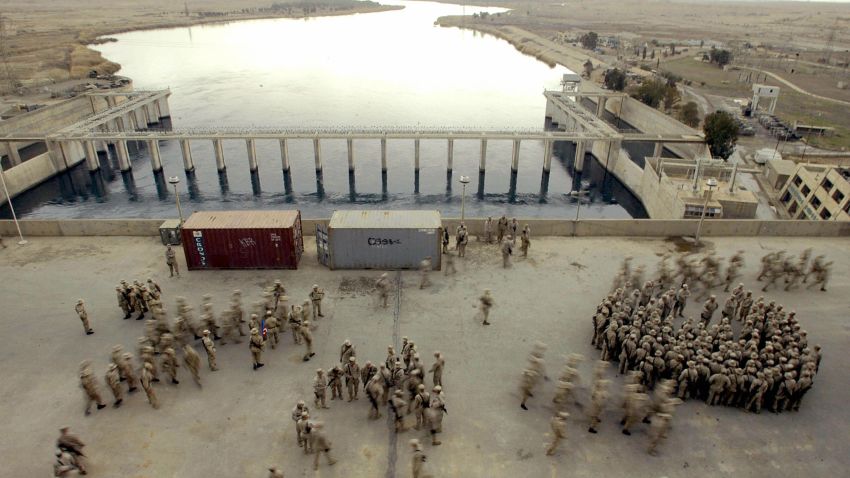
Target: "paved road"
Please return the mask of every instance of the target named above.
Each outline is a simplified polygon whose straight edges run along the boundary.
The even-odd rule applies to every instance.
[[[712,240],[722,256],[741,247],[748,257],[744,283],[753,288],[758,258],[768,250],[812,247],[836,260],[834,281],[828,293],[772,292],[767,297],[798,311],[812,342],[824,345],[824,365],[799,414],[759,415],[691,402],[679,407],[671,434],[657,458],[645,455],[646,428],[626,437],[618,430],[620,378],[614,377],[614,396],[598,435],[590,435],[580,409],[574,408],[566,442],[554,458],[543,454],[554,386],[549,380],[530,402],[527,413],[518,407],[517,378],[534,341],[548,342],[546,365],[549,376],[557,375],[565,353],[578,352],[592,359],[598,356],[590,344],[590,318],[624,255],[630,255],[653,271],[659,254],[679,249],[674,241],[623,238],[534,239],[531,257],[504,271],[494,246],[471,245],[456,277],[433,276],[434,287],[419,291],[416,272],[399,273],[403,285],[395,307],[377,310],[369,290],[379,271],[329,271],[316,265],[313,242],[307,240],[307,252],[298,271],[185,272],[178,280],[166,277],[161,247],[154,238],[34,238],[26,247],[0,250],[2,325],[6,339],[0,349],[3,372],[0,449],[3,477],[48,476],[52,459],[52,446],[60,426],[69,425],[88,443],[92,477],[266,477],[268,465],[281,465],[288,477],[319,476],[361,477],[410,476],[408,439],[426,436],[413,430],[393,440],[387,420],[368,421],[366,399],[351,403],[334,401],[316,416],[327,423],[339,464],[314,474],[311,459],[298,451],[289,414],[297,399],[311,400],[311,380],[316,368],[334,365],[341,342],[350,337],[362,360],[383,361],[386,346],[407,335],[416,342],[427,367],[434,349],[443,351],[448,362],[444,381],[448,409],[441,447],[426,446],[429,470],[436,476],[493,477],[589,476],[674,477],[756,477],[843,476],[850,465],[850,441],[847,370],[850,366],[848,312],[850,245],[845,239],[801,238],[751,239],[733,238]],[[266,350],[264,369],[252,371],[247,343],[219,345],[219,372],[202,371],[203,389],[196,388],[181,367],[181,385],[157,384],[162,409],[151,410],[142,394],[132,395],[121,409],[108,408],[84,418],[82,394],[76,377],[79,361],[91,357],[101,380],[113,343],[134,349],[143,323],[121,320],[113,288],[120,279],[147,279],[159,280],[170,308],[179,294],[197,305],[205,292],[213,293],[216,313],[224,309],[230,290],[241,287],[248,303],[258,298],[260,287],[282,278],[290,297],[302,299],[314,282],[327,288],[326,318],[320,320],[315,335],[317,357],[309,363],[300,362],[302,351],[287,334],[278,350]],[[494,291],[493,325],[485,329],[476,320],[476,299],[487,286]],[[72,307],[78,297],[86,298],[96,335],[86,337]],[[581,364],[584,387],[590,382],[592,362]],[[696,314],[698,305],[693,301],[688,312]]]

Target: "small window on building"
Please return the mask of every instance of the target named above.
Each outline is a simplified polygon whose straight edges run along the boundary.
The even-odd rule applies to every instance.
[[[850,201],[848,201],[847,205],[846,203],[843,209],[846,213],[850,214]]]
[[[802,182],[802,180],[797,174],[793,179],[793,184],[797,186],[800,186]]]
[[[808,196],[811,191],[811,189],[806,185],[804,185],[801,190],[801,194],[804,196]]]
[[[793,216],[798,210],[798,203],[795,201],[793,201],[788,209],[789,215]]]
[[[833,194],[832,197],[837,203],[841,203],[844,200],[845,196],[840,190],[836,190]]]
[[[825,178],[822,183],[822,187],[828,191],[830,191],[833,187],[834,186],[833,184],[829,179]]]
[[[782,202],[786,204],[791,200],[791,196],[790,192],[787,192],[782,196],[781,201]]]
[[[831,218],[831,214],[825,207],[820,213],[820,217],[825,220],[827,220]]]
[[[811,201],[812,206],[814,209],[818,209],[821,205],[822,204],[820,200],[816,197],[813,197]]]

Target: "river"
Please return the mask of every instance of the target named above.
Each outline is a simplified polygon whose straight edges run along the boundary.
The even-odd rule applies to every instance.
[[[391,0],[406,8],[388,12],[302,19],[270,19],[115,34],[118,41],[97,46],[104,56],[123,65],[119,73],[132,78],[136,89],[171,88],[170,104],[173,128],[325,126],[375,127],[386,126],[500,129],[542,129],[545,110],[544,88],[556,89],[565,67],[554,68],[520,53],[505,41],[468,30],[434,26],[437,17],[485,11],[495,15],[503,9]],[[387,189],[382,188],[379,141],[355,141],[355,191],[350,190],[345,141],[322,141],[324,192],[317,194],[311,140],[291,141],[289,146],[294,194],[285,195],[277,141],[257,141],[261,194],[253,194],[244,141],[224,141],[228,168],[226,186],[221,186],[210,141],[192,142],[196,171],[194,179],[185,177],[178,142],[161,143],[161,152],[166,176],[178,175],[184,210],[299,208],[305,217],[326,217],[335,209],[373,207],[393,209],[439,209],[446,216],[460,216],[461,201],[460,175],[471,175],[466,204],[468,216],[575,217],[577,204],[569,192],[581,186],[591,191],[581,206],[581,217],[611,218],[646,217],[641,204],[594,161],[589,161],[581,182],[573,179],[571,144],[557,146],[547,190],[541,193],[542,142],[523,141],[515,194],[509,196],[511,141],[489,141],[484,195],[477,195],[479,141],[455,141],[453,179],[446,183],[446,141],[421,141],[420,192],[414,192],[413,141],[389,141]],[[83,165],[18,197],[15,202],[20,215],[31,218],[175,217],[174,196],[157,190],[145,151],[132,152],[134,187],[128,187],[119,173],[108,179],[104,194],[92,194],[91,179]]]

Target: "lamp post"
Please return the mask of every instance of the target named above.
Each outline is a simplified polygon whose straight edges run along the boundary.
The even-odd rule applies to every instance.
[[[465,220],[465,193],[467,184],[470,182],[470,178],[467,176],[460,176],[459,181],[463,184],[462,191],[462,201],[461,220],[462,224]]]
[[[713,189],[717,187],[717,182],[715,178],[710,178],[706,180],[706,187],[704,191],[705,200],[703,206],[700,219],[697,230],[695,236],[695,244],[698,245],[700,244],[700,235],[702,226],[705,218],[707,207],[712,195]]]
[[[2,164],[0,164],[0,181],[2,181],[2,186],[8,202],[9,206],[17,231],[19,235],[18,245],[26,245],[28,241],[23,238],[21,230],[19,224],[7,186],[5,180],[5,172],[2,167]]]
[[[176,204],[179,216],[180,222],[181,227],[184,221],[182,211],[180,204],[179,195],[177,190],[177,186],[180,181],[179,177],[175,176],[168,177],[168,182],[174,186],[175,197],[176,199]]]
[[[586,197],[590,192],[586,190],[580,190],[578,191],[571,191],[569,196],[576,198],[577,206],[575,220],[577,223],[579,220],[579,215],[581,203],[582,198]]]

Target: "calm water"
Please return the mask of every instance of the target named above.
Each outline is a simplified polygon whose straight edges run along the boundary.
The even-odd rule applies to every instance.
[[[120,73],[133,78],[136,89],[169,88],[173,128],[325,126],[371,127],[376,126],[472,127],[485,129],[542,128],[545,110],[544,88],[556,88],[565,68],[552,68],[518,52],[505,41],[463,30],[434,27],[437,16],[464,13],[463,7],[443,4],[396,2],[407,7],[400,11],[300,20],[264,20],[117,34],[118,42],[99,46],[106,57],[123,65]],[[421,141],[420,193],[414,193],[413,141],[389,141],[386,191],[382,187],[379,141],[355,141],[356,176],[351,192],[344,141],[322,141],[324,192],[317,193],[311,141],[289,141],[294,194],[285,196],[277,141],[257,141],[261,195],[254,195],[244,141],[224,141],[228,179],[223,186],[216,169],[211,142],[192,142],[196,171],[194,179],[184,174],[178,142],[160,144],[166,176],[178,175],[184,210],[219,209],[300,208],[306,217],[323,217],[335,209],[371,207],[392,208],[438,208],[446,215],[459,215],[461,190],[459,175],[471,175],[472,182],[467,186],[467,215],[508,214],[520,216],[574,217],[576,204],[567,193],[583,184],[591,189],[590,202],[582,204],[581,217],[625,217],[646,215],[638,203],[591,160],[582,182],[572,176],[571,144],[558,145],[564,159],[554,161],[546,192],[541,196],[542,143],[523,141],[515,195],[509,195],[511,142],[488,141],[487,176],[479,197],[478,141],[455,141],[453,181],[446,183],[446,141]],[[176,215],[173,193],[157,188],[145,150],[133,152],[133,183],[118,174],[108,177],[103,194],[93,194],[89,174],[83,166],[18,198],[16,205],[27,217],[168,217]],[[466,6],[466,13],[486,10],[494,13],[501,10]]]

